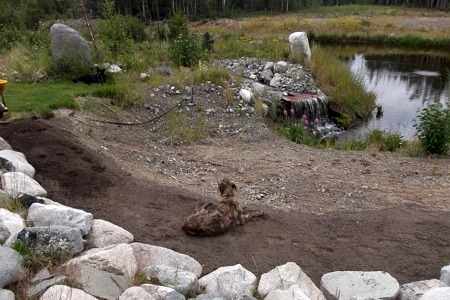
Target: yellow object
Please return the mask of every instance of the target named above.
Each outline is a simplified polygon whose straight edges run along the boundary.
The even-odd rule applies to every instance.
[[[7,83],[7,80],[4,80],[0,79],[0,93],[1,95],[4,90]]]

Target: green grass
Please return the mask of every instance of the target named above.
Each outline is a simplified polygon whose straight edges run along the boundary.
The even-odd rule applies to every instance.
[[[53,110],[60,108],[70,108],[75,109],[78,107],[74,99],[80,95],[94,93],[103,86],[93,85],[91,86],[79,83],[66,82],[62,82],[37,83],[33,84],[13,82],[8,82],[5,90],[3,94],[9,111],[5,114],[4,118],[10,117],[14,119],[23,115],[28,116],[34,116],[47,118],[53,116]]]
[[[366,151],[368,150],[378,152],[395,151],[404,148],[408,144],[399,133],[391,132],[376,129],[371,131],[364,138],[351,139],[344,142],[335,143],[333,147],[334,149],[351,151]]]
[[[352,73],[350,69],[346,66],[335,56],[331,55],[318,46],[314,46],[312,50],[311,68],[312,72],[316,77],[316,81],[324,93],[330,97],[330,102],[335,104],[341,112],[342,116],[333,121],[344,127],[348,127],[353,119],[362,118],[370,113],[375,103],[375,94],[367,91],[364,86],[363,80]]]

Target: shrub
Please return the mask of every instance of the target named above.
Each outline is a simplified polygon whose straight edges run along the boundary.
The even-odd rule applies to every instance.
[[[168,38],[171,42],[172,41],[176,39],[180,37],[179,36],[187,27],[187,21],[185,17],[180,13],[179,12],[175,12],[169,20],[168,23],[168,27],[169,31],[168,34]]]
[[[369,133],[366,139],[367,139],[367,144],[372,146],[373,150],[384,151],[394,151],[404,146],[405,142],[400,134],[387,132],[383,130],[376,129]]]
[[[203,35],[202,46],[203,50],[207,52],[212,52],[213,50],[214,40],[212,36],[209,32],[205,32]]]
[[[200,59],[201,47],[197,36],[189,31],[188,27],[185,25],[182,29],[180,34],[178,38],[172,41],[169,50],[169,56],[172,61],[178,66],[191,67],[197,64]]]
[[[436,103],[424,108],[414,121],[416,123],[413,125],[416,129],[418,138],[423,148],[426,152],[440,154],[444,154],[449,150],[450,136],[450,108],[446,108],[440,103]]]
[[[106,46],[114,59],[118,59],[121,55],[124,56],[131,52],[132,42],[141,42],[147,39],[146,38],[145,25],[135,17],[118,15],[114,10],[114,5],[112,1],[104,1],[103,17],[107,19],[98,26],[99,38],[104,46]]]

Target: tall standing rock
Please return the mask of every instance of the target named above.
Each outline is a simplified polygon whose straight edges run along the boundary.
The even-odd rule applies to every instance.
[[[92,64],[90,50],[87,41],[81,36],[79,32],[72,28],[63,24],[55,23],[50,27],[51,41],[51,45],[52,55],[55,65],[61,69],[78,70],[88,69]]]
[[[289,37],[289,41],[291,52],[292,57],[302,62],[303,61],[309,61],[311,56],[311,52],[306,32],[293,32]]]

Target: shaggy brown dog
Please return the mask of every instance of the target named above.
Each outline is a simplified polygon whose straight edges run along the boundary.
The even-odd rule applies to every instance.
[[[213,236],[219,235],[225,233],[237,224],[242,225],[251,218],[263,216],[263,212],[257,211],[246,213],[244,214],[239,197],[236,194],[236,185],[227,178],[224,178],[218,185],[221,195],[218,205],[207,203],[197,208],[195,213],[186,218],[182,227],[186,234],[192,235]]]

